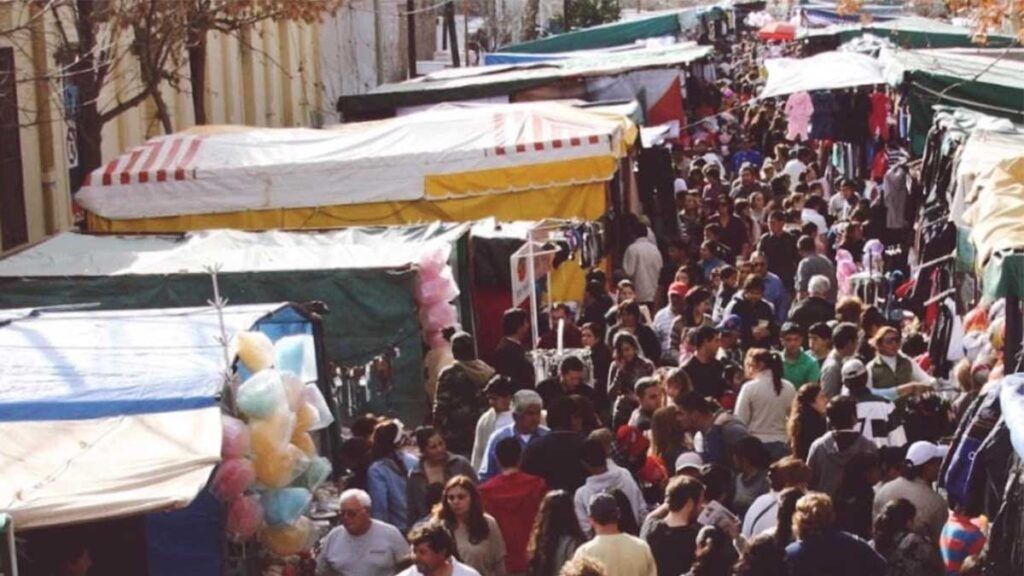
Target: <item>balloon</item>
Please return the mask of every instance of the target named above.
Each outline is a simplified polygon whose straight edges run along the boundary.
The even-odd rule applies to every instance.
[[[303,487],[311,491],[314,490],[328,478],[331,473],[332,469],[330,462],[326,457],[319,457],[311,460],[309,466],[304,473],[294,480],[291,485],[296,486]]]
[[[296,413],[296,422],[295,427],[296,429],[304,432],[310,430],[311,428],[319,423],[319,413],[316,408],[307,402],[304,401]]]
[[[240,420],[227,415],[222,415],[222,458],[226,459],[242,457],[249,453],[251,445],[251,437],[249,428],[244,422]]]
[[[262,418],[266,417],[281,407],[286,405],[287,399],[280,375],[276,370],[268,369],[256,373],[247,380],[239,387],[236,398],[236,404],[241,412],[250,418]]]
[[[260,500],[264,510],[264,518],[267,526],[276,526],[292,524],[300,517],[312,499],[312,495],[309,490],[299,487],[293,487],[265,492]]]
[[[292,437],[292,444],[301,450],[308,456],[317,456],[316,446],[311,436],[308,432],[300,432],[297,430]]]
[[[256,476],[253,464],[250,460],[243,458],[234,458],[223,461],[219,466],[211,481],[211,491],[221,502],[231,502],[239,498],[254,481]]]
[[[264,513],[258,497],[251,495],[234,500],[229,506],[226,520],[225,529],[228,536],[236,540],[247,540],[256,534],[263,525],[263,519]]]
[[[308,381],[316,379],[317,374],[314,341],[311,334],[299,334],[281,338],[274,344],[276,364],[278,370],[291,372],[300,376],[301,380]]]
[[[315,542],[316,535],[312,521],[305,517],[301,517],[292,525],[275,526],[263,528],[261,539],[266,548],[278,556],[290,556],[312,547]]]
[[[237,335],[238,357],[250,372],[255,373],[273,366],[275,359],[274,346],[269,337],[261,332],[241,332]]]
[[[295,416],[290,412],[282,409],[270,414],[267,418],[254,420],[250,423],[252,452],[256,460],[269,451],[284,450],[294,432],[295,426]]]
[[[310,383],[305,386],[305,392],[304,396],[305,400],[315,408],[319,415],[317,423],[309,429],[313,431],[324,429],[334,422],[334,417],[321,391],[315,383]]]
[[[305,385],[300,377],[290,372],[283,372],[281,375],[282,383],[287,401],[290,410],[294,412],[298,410],[304,400],[303,397]]]
[[[294,478],[292,472],[294,464],[294,453],[287,448],[292,447],[289,443],[288,447],[271,449],[262,454],[258,454],[254,463],[257,480],[264,486],[268,488],[281,488],[289,484]]]

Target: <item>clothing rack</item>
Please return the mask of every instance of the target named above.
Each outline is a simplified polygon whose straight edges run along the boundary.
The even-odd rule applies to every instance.
[[[956,288],[952,288],[944,291],[932,297],[925,301],[923,305],[926,307],[941,301],[948,296],[952,296],[956,294]]]
[[[954,260],[956,256],[955,254],[947,254],[947,255],[934,259],[922,264],[913,267],[912,272],[916,274],[919,270],[933,266],[942,263],[946,262],[948,260]]]

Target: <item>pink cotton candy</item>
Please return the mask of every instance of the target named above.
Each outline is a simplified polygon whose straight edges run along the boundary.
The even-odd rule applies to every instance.
[[[222,458],[227,459],[243,457],[249,453],[251,445],[251,435],[248,426],[240,420],[226,415],[222,415]]]
[[[258,497],[252,495],[237,499],[229,505],[226,521],[225,530],[229,538],[237,541],[246,540],[253,537],[263,527],[263,510]]]
[[[448,263],[451,247],[446,244],[438,244],[427,249],[422,252],[419,260],[419,265],[421,277],[426,278],[433,278],[440,274],[442,270]]]
[[[224,502],[231,502],[239,498],[255,481],[255,470],[252,462],[244,458],[232,458],[221,463],[212,479],[210,488],[215,497]]]
[[[455,307],[446,303],[439,303],[420,309],[419,316],[421,326],[426,332],[437,331],[455,324],[457,317],[457,313]]]

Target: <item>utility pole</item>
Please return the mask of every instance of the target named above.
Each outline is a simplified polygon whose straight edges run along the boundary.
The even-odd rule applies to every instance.
[[[445,6],[445,27],[447,30],[449,38],[449,47],[452,57],[452,65],[457,68],[460,67],[460,59],[458,47],[457,30],[455,20],[455,10],[454,1],[448,1]]]
[[[469,5],[467,0],[462,0],[463,8],[463,30],[464,52],[464,58],[465,66],[470,66],[469,49],[469,31],[468,27],[469,11]]]
[[[563,0],[563,25],[564,29],[563,32],[567,32],[571,30],[570,11],[570,4],[571,0]]]
[[[383,42],[383,25],[382,18],[383,4],[382,0],[373,0],[374,20],[374,38],[375,60],[376,84],[380,85],[384,83],[384,66],[383,55],[384,51]]]
[[[417,75],[416,25],[415,27],[415,20],[417,15],[415,12],[415,0],[406,0],[408,45],[407,47],[408,61],[408,77],[414,79]]]

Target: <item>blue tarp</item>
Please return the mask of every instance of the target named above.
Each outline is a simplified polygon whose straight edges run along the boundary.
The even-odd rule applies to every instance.
[[[208,407],[217,404],[223,382],[224,354],[217,340],[221,333],[217,312],[211,308],[166,309],[122,311],[40,312],[17,310],[0,312],[0,421],[82,420],[121,415],[149,414]],[[288,334],[311,333],[311,324],[289,305],[282,304],[228,306],[224,311],[225,328],[229,336],[259,325],[273,340]]]
[[[498,52],[496,53],[489,53],[484,55],[484,65],[518,64],[549,61],[554,60],[562,60],[568,57],[562,54],[540,54],[520,53]]]
[[[1019,457],[1024,459],[1024,374],[1013,374],[1005,376],[1000,384],[1000,406],[1004,420],[1010,433],[1011,442]]]

